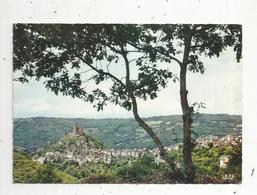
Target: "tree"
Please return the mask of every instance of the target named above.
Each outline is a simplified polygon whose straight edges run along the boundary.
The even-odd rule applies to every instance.
[[[201,60],[201,56],[210,57],[219,57],[221,53],[228,47],[232,47],[236,53],[236,58],[239,63],[241,58],[242,44],[242,30],[240,25],[202,25],[183,24],[179,25],[149,25],[155,31],[161,31],[158,39],[161,43],[155,48],[155,52],[161,61],[169,62],[174,61],[180,66],[180,74],[179,78],[180,82],[180,99],[182,111],[183,125],[183,159],[185,175],[185,182],[190,183],[194,182],[195,170],[191,156],[192,145],[191,140],[191,133],[192,115],[194,112],[194,105],[189,105],[187,95],[188,94],[186,77],[188,71],[204,73],[205,69],[204,65]],[[145,50],[145,48],[139,48],[137,49]],[[147,24],[146,27],[150,27]]]
[[[101,24],[97,25],[89,24],[85,25],[79,24],[72,25],[60,24],[56,25],[52,24],[16,24],[14,27],[14,49],[13,64],[14,70],[19,76],[16,80],[23,82],[28,82],[31,77],[37,80],[43,79],[46,88],[52,91],[57,95],[61,93],[64,95],[79,98],[87,102],[91,102],[98,111],[103,109],[107,103],[112,103],[120,106],[128,110],[132,110],[135,119],[138,123],[150,136],[159,149],[161,157],[167,162],[174,174],[178,174],[174,162],[169,158],[165,149],[159,138],[152,129],[139,115],[137,100],[140,99],[147,100],[156,98],[159,90],[166,87],[169,79],[176,80],[176,76],[166,69],[161,69],[157,68],[157,59],[155,47],[157,41],[155,36],[149,33],[151,30],[140,25],[120,25],[116,24],[110,25]],[[118,64],[124,64],[124,75],[117,75],[115,69],[118,68]],[[102,89],[100,85],[104,82],[110,84],[109,90]],[[95,88],[90,91],[87,82],[95,82]],[[132,63],[137,70],[132,73],[131,69]],[[137,48],[144,48],[144,52],[143,50]]]
[[[192,115],[194,111],[193,105],[189,105],[187,96],[188,92],[186,76],[188,71],[204,73],[205,68],[201,60],[201,56],[218,57],[228,47],[233,47],[236,54],[237,61],[241,59],[242,41],[241,25],[192,25],[188,24],[174,25],[102,25],[45,25],[19,24],[14,26],[14,72],[20,72],[21,76],[17,80],[27,82],[29,77],[34,77],[38,80],[45,77],[45,86],[56,94],[60,93],[85,100],[93,103],[97,110],[102,110],[107,103],[113,103],[133,112],[135,119],[152,138],[159,149],[161,155],[175,173],[175,165],[169,158],[160,140],[153,130],[138,114],[137,99],[156,99],[158,91],[166,86],[169,79],[177,80],[176,75],[165,69],[157,69],[157,63],[162,62],[170,63],[174,61],[180,66],[180,95],[183,124],[183,158],[186,183],[194,182],[195,172],[191,156],[191,133]],[[97,87],[90,93],[84,84],[93,80],[98,87],[104,81],[112,81],[109,93]],[[118,76],[110,69],[110,65],[124,63],[125,71],[124,76]],[[137,68],[137,74],[133,76],[130,69],[133,63]],[[86,79],[84,75],[90,72],[96,73]],[[104,67],[103,62],[109,62]],[[90,69],[82,70],[85,66]]]

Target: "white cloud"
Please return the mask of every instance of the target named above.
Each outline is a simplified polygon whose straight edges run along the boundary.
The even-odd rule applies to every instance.
[[[42,112],[49,111],[52,107],[53,106],[49,104],[46,99],[30,98],[29,98],[13,104],[15,109],[22,111],[23,110],[30,110],[32,113],[37,112]]]

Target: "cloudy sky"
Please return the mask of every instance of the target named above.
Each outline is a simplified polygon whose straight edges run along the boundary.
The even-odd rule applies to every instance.
[[[203,113],[217,113],[238,114],[242,114],[242,63],[236,63],[235,54],[229,49],[222,54],[219,58],[203,58],[203,61],[206,68],[206,72],[203,75],[199,73],[188,73],[188,87],[189,93],[188,97],[190,103],[197,102],[203,102],[206,104],[206,108],[199,111]],[[74,99],[70,97],[65,97],[61,95],[57,96],[51,92],[47,91],[41,82],[32,81],[28,84],[22,84],[15,81],[13,85],[13,117],[33,117],[37,116],[56,117],[73,117],[96,118],[101,118],[132,117],[132,113],[118,106],[112,105],[108,105],[103,111],[97,112],[90,103],[84,102],[78,99]],[[179,84],[170,82],[167,88],[162,90],[159,94],[158,99],[145,101],[139,101],[139,111],[141,115],[145,117],[152,116],[176,114],[181,114],[181,111],[179,97]],[[178,64],[170,64],[169,66],[172,71],[178,73]]]

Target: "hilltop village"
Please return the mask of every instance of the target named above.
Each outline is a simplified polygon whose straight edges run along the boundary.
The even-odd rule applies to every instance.
[[[82,128],[75,126],[71,132],[65,134],[64,137],[55,143],[50,145],[45,149],[40,150],[33,156],[33,160],[41,163],[42,164],[46,162],[59,162],[72,161],[76,162],[80,164],[93,162],[94,163],[102,163],[109,164],[113,161],[130,161],[139,157],[146,154],[150,154],[154,156],[156,165],[157,164],[164,162],[161,158],[159,152],[157,148],[151,150],[146,148],[138,149],[107,149],[102,145],[95,140],[85,134]],[[195,140],[194,144],[196,148],[206,148],[222,146],[234,146],[242,144],[242,136],[234,136],[228,135],[220,138],[216,136],[211,136],[203,138],[199,138]],[[220,167],[225,168],[229,161],[230,157],[225,155],[220,156]],[[168,147],[164,147],[168,151],[175,150],[179,150],[182,146],[182,144],[178,144]],[[177,162],[177,166],[181,167],[180,163]]]

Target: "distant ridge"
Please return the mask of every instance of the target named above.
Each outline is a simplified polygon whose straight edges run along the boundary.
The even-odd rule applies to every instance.
[[[14,145],[17,146],[26,148],[26,151],[31,153],[47,145],[49,141],[55,141],[61,138],[66,133],[67,133],[76,125],[84,129],[85,134],[98,140],[108,148],[114,148],[118,149],[129,148],[155,148],[155,146],[151,139],[142,128],[137,125],[136,121],[132,118],[85,119],[81,118],[65,118],[43,117],[34,117],[30,118],[14,118],[13,131]],[[238,115],[218,114],[201,114],[195,117],[193,125],[194,138],[212,135],[215,135],[221,137],[227,135],[241,135],[242,127],[242,116]],[[182,121],[180,115],[170,115],[168,116],[154,116],[145,118],[146,122],[154,128],[154,130],[158,135],[165,146],[168,146],[182,141]]]
[[[24,119],[36,119],[34,118],[42,119],[46,118],[61,119],[78,119],[95,120],[104,120],[121,119],[130,119],[134,120],[134,118],[132,117],[108,117],[98,118],[94,118],[88,117],[90,118],[76,117],[62,117],[44,116],[36,116],[32,117],[16,117],[12,118],[15,120]],[[217,113],[210,113],[212,114],[206,113],[201,113],[200,115],[221,116],[235,116],[242,117],[242,115],[240,114],[235,114]],[[170,115],[156,115],[144,117],[141,118],[148,119],[162,117],[181,117],[181,115],[179,114],[174,114]]]

